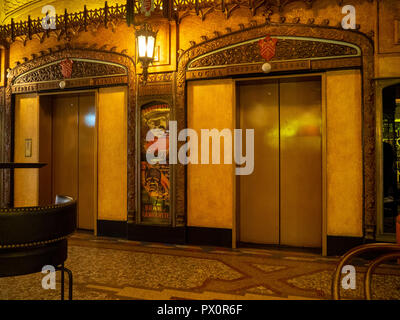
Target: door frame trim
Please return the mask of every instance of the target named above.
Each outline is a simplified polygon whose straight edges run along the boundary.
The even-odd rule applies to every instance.
[[[326,72],[319,72],[317,73],[310,73],[287,75],[268,76],[256,77],[249,77],[237,79],[233,79],[234,85],[234,100],[236,103],[234,106],[234,114],[235,128],[240,128],[240,123],[238,118],[239,110],[238,95],[236,95],[237,90],[236,89],[239,83],[245,81],[251,81],[279,79],[295,78],[299,78],[315,76],[319,76],[321,83],[321,157],[322,197],[321,201],[322,207],[322,220],[321,231],[322,237],[321,241],[322,247],[322,255],[327,256],[327,143],[326,139],[327,137],[326,124],[327,126],[326,97],[327,90],[326,85]],[[232,230],[232,246],[236,248],[239,238],[239,229],[240,206],[238,205],[239,183],[239,175],[234,180],[234,197],[235,201],[234,206]]]
[[[375,79],[375,92],[376,132],[375,146],[376,150],[376,189],[377,213],[375,236],[378,241],[387,242],[396,242],[396,233],[384,233],[383,226],[383,155],[382,131],[383,127],[383,89],[395,85],[400,85],[400,77],[394,77],[392,78],[379,78]]]

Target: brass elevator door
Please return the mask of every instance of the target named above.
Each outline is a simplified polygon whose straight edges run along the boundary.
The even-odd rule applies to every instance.
[[[239,237],[241,242],[264,244],[273,244],[303,247],[321,247],[322,241],[322,151],[321,124],[321,83],[319,77],[274,80],[262,83],[246,82],[238,87],[240,125],[242,129],[255,129],[254,146],[254,173],[248,176],[240,176],[239,181],[240,196]]]
[[[71,196],[78,201],[78,215],[77,220],[79,229],[93,230],[97,198],[95,185],[96,173],[95,122],[96,122],[95,103],[95,98],[94,94],[81,94],[79,95],[61,95],[53,97],[53,137],[52,142],[53,148],[53,199],[57,195],[66,195]]]
[[[240,176],[240,241],[245,242],[271,244],[279,244],[279,199],[279,92],[279,88],[276,82],[257,84],[240,86],[240,129],[254,129],[254,170],[252,174],[247,176]],[[247,141],[243,139],[243,150],[246,150],[245,146]]]

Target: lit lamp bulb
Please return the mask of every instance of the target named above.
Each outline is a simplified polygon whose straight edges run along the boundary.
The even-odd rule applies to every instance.
[[[268,73],[271,72],[272,67],[270,63],[266,62],[268,63],[264,63],[262,66],[262,69],[264,73]]]
[[[148,67],[154,60],[155,46],[157,31],[152,31],[151,26],[146,23],[142,25],[142,27],[135,32],[138,58],[138,62],[142,63],[143,75],[143,82],[146,83],[148,74]]]

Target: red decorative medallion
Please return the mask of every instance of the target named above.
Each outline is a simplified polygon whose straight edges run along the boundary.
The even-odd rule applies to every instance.
[[[154,0],[141,0],[141,10],[145,15],[146,16],[150,16],[151,12],[154,11]]]
[[[276,50],[276,46],[278,39],[276,38],[272,38],[268,35],[266,38],[259,40],[258,44],[260,49],[260,53],[263,58],[267,61],[269,61],[275,56]]]
[[[67,58],[68,59],[64,60],[60,63],[62,75],[65,77],[63,78],[71,78],[72,74],[72,71],[73,61]]]

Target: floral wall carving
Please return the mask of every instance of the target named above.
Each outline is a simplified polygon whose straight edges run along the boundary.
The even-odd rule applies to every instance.
[[[354,56],[358,55],[357,49],[349,46],[333,43],[317,41],[298,40],[288,39],[279,39],[276,46],[276,52],[275,57],[270,61],[300,59],[324,57],[347,56]],[[260,53],[260,51],[257,40],[256,42],[249,43],[231,48],[209,55],[200,58],[190,63],[189,68],[193,68],[248,63],[265,62]]]

